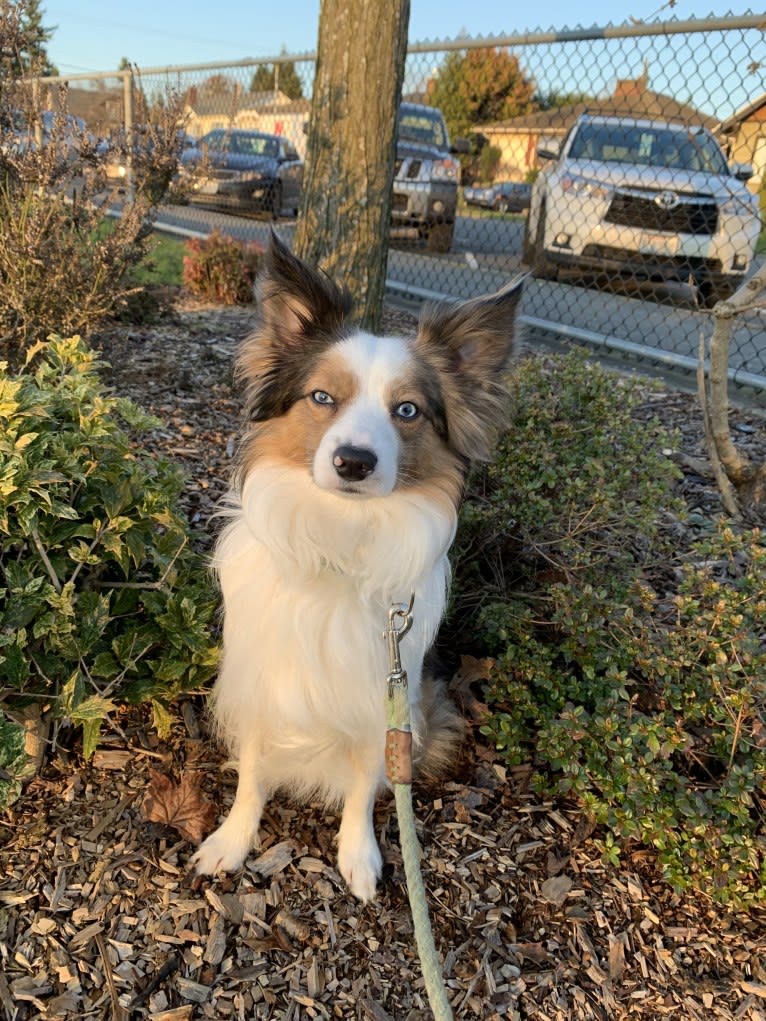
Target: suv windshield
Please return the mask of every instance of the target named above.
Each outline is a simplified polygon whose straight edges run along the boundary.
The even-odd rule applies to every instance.
[[[416,110],[401,108],[398,119],[398,139],[430,145],[440,149],[446,149],[448,145],[445,129],[441,117],[437,114],[432,114],[427,110]]]
[[[686,131],[680,128],[656,127],[614,123],[610,124],[585,122],[579,126],[568,154],[570,158],[603,162],[614,162],[682,169],[724,175],[728,173],[728,167],[719,147],[712,137],[702,130]]]

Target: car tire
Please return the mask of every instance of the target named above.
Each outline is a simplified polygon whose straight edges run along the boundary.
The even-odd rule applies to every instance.
[[[430,252],[443,254],[449,252],[452,245],[454,233],[454,223],[440,223],[433,225],[429,228],[426,235],[426,249]]]
[[[281,216],[282,210],[282,188],[280,182],[276,182],[272,189],[270,197],[270,213],[272,219],[277,220]]]
[[[522,247],[522,262],[527,266],[532,267],[534,262],[534,245],[531,236],[530,229],[529,218],[528,216],[525,222]]]
[[[535,239],[530,261],[533,276],[539,279],[550,280],[556,280],[558,276],[557,268],[547,256],[545,252],[544,242],[545,226],[545,216],[546,212],[544,202],[540,207],[535,235]]]
[[[717,303],[729,299],[742,281],[742,278],[720,278],[714,281],[707,279],[701,280],[697,286],[697,299],[700,306],[705,309],[712,309]]]

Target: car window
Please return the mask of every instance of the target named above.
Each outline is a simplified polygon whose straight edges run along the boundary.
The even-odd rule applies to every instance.
[[[200,147],[208,147],[214,150],[226,152],[228,150],[227,139],[223,131],[216,130],[209,133],[202,138],[199,143]]]
[[[682,129],[624,124],[584,123],[577,130],[568,154],[570,158],[606,162],[616,162],[724,174],[728,172],[726,161],[713,137],[699,129],[686,130]]]
[[[211,146],[237,155],[256,156],[277,156],[279,151],[279,140],[270,137],[256,134],[238,133],[232,133],[228,138],[225,145],[218,143],[210,142]]]
[[[404,110],[399,113],[397,132],[400,139],[424,143],[440,148],[446,148],[447,142],[444,127],[440,117],[430,115],[424,111],[410,111]]]

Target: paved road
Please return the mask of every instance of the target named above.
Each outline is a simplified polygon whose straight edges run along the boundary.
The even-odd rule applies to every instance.
[[[690,288],[645,285],[621,292],[586,285],[585,281],[573,278],[565,283],[530,280],[526,287],[521,313],[535,321],[546,320],[577,337],[580,332],[614,338],[625,346],[636,345],[657,351],[660,359],[668,352],[682,359],[696,360],[701,336],[708,338],[712,332],[712,316],[696,309]],[[416,244],[394,241],[389,254],[388,278],[401,288],[412,288],[414,293],[433,292],[459,298],[467,298],[499,288],[525,267],[520,265],[524,220],[458,216],[453,249],[448,255],[432,255]],[[187,206],[168,206],[162,208],[159,221],[178,229],[207,233],[214,227],[240,238],[267,242],[271,224],[267,220],[238,217]],[[734,332],[730,356],[730,371],[766,377],[766,316],[752,313]],[[282,238],[290,244],[294,231],[294,221],[282,220],[275,225]]]

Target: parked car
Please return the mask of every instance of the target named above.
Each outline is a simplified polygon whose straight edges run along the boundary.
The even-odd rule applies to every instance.
[[[465,187],[463,194],[466,204],[482,207],[500,212],[519,212],[529,208],[531,196],[531,184],[519,182],[501,181],[487,187]]]
[[[708,307],[729,295],[741,284],[751,264],[760,230],[757,198],[744,186],[753,169],[740,163],[729,166],[718,141],[704,127],[657,120],[581,115],[562,144],[545,142],[538,146],[538,157],[549,162],[534,183],[524,242],[524,257],[538,276],[556,276],[563,267],[627,275],[645,279],[694,281],[702,304]]]
[[[295,215],[298,209],[304,170],[303,161],[289,140],[282,136],[240,129],[216,129],[201,137],[196,145],[185,150],[181,156],[181,180],[188,184],[188,201],[228,210],[268,212],[276,218],[286,210]]]
[[[468,151],[468,142],[459,139],[451,146],[444,117],[438,108],[405,102],[400,105],[397,127],[397,143],[392,206],[392,237],[403,236],[424,237],[429,251],[445,253],[450,250],[453,238],[461,163],[451,154]]]
[[[155,147],[155,137],[151,128],[135,124],[132,130],[132,150],[130,149],[125,131],[121,131],[98,143],[97,151],[104,161],[105,174],[107,179],[123,183],[128,176],[128,152],[131,151],[134,164],[140,164],[150,159]],[[179,159],[181,153],[196,146],[195,139],[180,129],[176,134]]]
[[[30,125],[21,111],[13,111],[3,141],[5,151],[19,153],[36,150],[39,142],[44,148],[55,144],[58,153],[70,160],[74,161],[84,146],[95,146],[95,138],[88,130],[84,119],[59,111],[48,110],[41,112],[39,122],[35,125]]]

